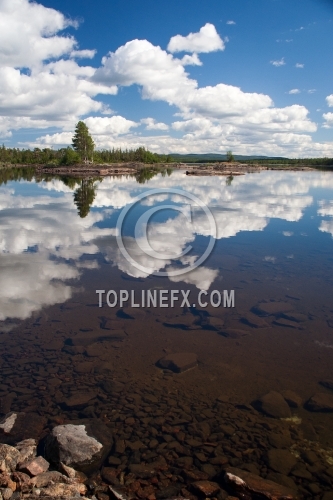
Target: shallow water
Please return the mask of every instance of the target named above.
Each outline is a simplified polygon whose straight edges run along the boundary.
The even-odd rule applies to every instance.
[[[331,392],[318,384],[322,380],[333,380],[333,307],[332,303],[333,261],[333,185],[331,172],[293,172],[269,171],[227,179],[223,177],[188,177],[181,170],[168,175],[157,175],[142,185],[131,177],[107,178],[77,185],[59,180],[9,182],[0,187],[0,262],[1,282],[0,297],[1,393],[2,414],[12,410],[39,412],[51,422],[90,417],[117,424],[117,430],[127,434],[117,397],[127,397],[126,416],[136,413],[130,404],[135,394],[154,394],[162,406],[171,398],[180,408],[195,404],[199,413],[213,405],[218,397],[222,404],[247,405],[269,391],[294,390],[304,403],[316,392]],[[145,290],[190,290],[191,307],[119,308],[99,307],[96,290],[134,290],[137,298]],[[192,207],[192,219],[188,213],[188,201],[171,190],[181,190],[193,195],[210,208],[216,222],[217,232],[213,251],[203,264],[187,274],[173,277],[173,271],[194,260],[207,246],[212,233],[201,207]],[[302,407],[293,410],[293,415],[310,424],[313,431],[302,436],[329,450],[333,445],[333,421],[330,413],[310,412]],[[198,366],[178,375],[158,367],[157,361],[168,353],[192,352],[198,355]],[[235,290],[235,308],[203,308],[197,305],[198,291]],[[157,207],[164,208],[152,216],[149,232],[150,245],[158,255],[167,254],[164,259],[146,256],[144,242],[138,245],[142,232],[135,238],[135,223],[146,210]],[[139,266],[129,262],[119,250],[116,238],[118,216],[137,196],[146,193],[146,197],[129,211],[124,223],[125,247]],[[260,304],[270,301],[283,302],[285,310],[267,315],[260,314]],[[110,396],[102,383],[111,380],[121,384]],[[192,248],[185,258],[178,256],[189,244]],[[163,188],[167,191],[149,194],[150,190]],[[162,270],[167,276],[155,276]],[[173,208],[184,208],[183,214]]]

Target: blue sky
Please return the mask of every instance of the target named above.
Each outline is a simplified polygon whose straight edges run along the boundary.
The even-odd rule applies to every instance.
[[[139,1],[44,0],[34,3],[24,0],[0,0],[0,141],[9,146],[26,147],[62,147],[70,144],[75,123],[80,119],[85,120],[99,148],[145,146],[156,152],[224,153],[229,149],[238,154],[258,154],[295,157],[314,156],[333,156],[333,86],[332,55],[333,2],[328,0],[227,0]]]

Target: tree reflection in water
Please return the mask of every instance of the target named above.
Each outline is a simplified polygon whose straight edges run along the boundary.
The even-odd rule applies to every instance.
[[[79,187],[74,191],[74,202],[78,210],[78,214],[81,218],[85,218],[89,214],[91,206],[95,198],[96,194],[97,186],[94,179],[81,179],[81,183]]]

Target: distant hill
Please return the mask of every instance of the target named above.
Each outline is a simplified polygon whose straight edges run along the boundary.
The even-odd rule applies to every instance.
[[[184,154],[170,153],[169,156],[175,160],[181,162],[193,162],[197,163],[197,162],[220,161],[227,161],[227,158],[225,154],[216,154],[212,153],[202,154]],[[250,156],[244,155],[234,155],[234,159],[237,161],[262,160],[288,160],[288,158],[282,157],[255,156],[254,155]]]

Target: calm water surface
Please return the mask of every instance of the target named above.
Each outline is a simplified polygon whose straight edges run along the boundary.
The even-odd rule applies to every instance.
[[[105,178],[101,181],[74,181],[57,179],[9,182],[0,186],[0,332],[2,378],[0,387],[1,411],[22,410],[41,413],[48,418],[74,419],[88,417],[112,420],[103,382],[114,381],[129,395],[145,390],[152,394],[177,394],[177,401],[211,402],[216,400],[247,405],[269,391],[294,390],[305,403],[316,392],[330,392],[318,384],[322,380],[333,379],[333,306],[332,302],[333,264],[333,178],[331,172],[294,172],[270,171],[237,177],[228,182],[225,177],[188,177],[180,170],[168,175],[158,174],[142,185],[132,177]],[[190,289],[193,298],[201,290],[235,290],[235,307],[228,309],[208,307],[126,309],[99,307],[96,290],[150,290],[155,289]],[[206,219],[197,207],[191,222],[184,214],[170,207],[185,207],[184,199],[174,194],[151,195],[129,211],[124,228],[126,247],[147,270],[143,271],[130,264],[119,250],[116,240],[116,225],[119,214],[136,196],[155,188],[181,189],[196,196],[210,208],[216,221],[217,235],[213,253],[200,267],[183,276],[172,276],[171,271],[180,267],[180,260],[171,258],[190,244],[189,260],[204,250],[210,237]],[[329,413],[312,413],[301,407],[292,411],[299,419],[312,425],[312,438],[328,448],[333,446],[333,421]],[[135,242],[135,223],[145,210],[167,204],[171,206],[152,216],[149,233],[151,245],[156,252],[167,252],[170,256],[164,260],[149,258]],[[162,371],[156,364],[164,355],[176,352],[192,352],[198,355],[199,366],[181,375]],[[260,316],[260,304],[270,301],[283,302],[285,310],[269,316]],[[153,274],[164,269],[170,276],[158,277]]]

